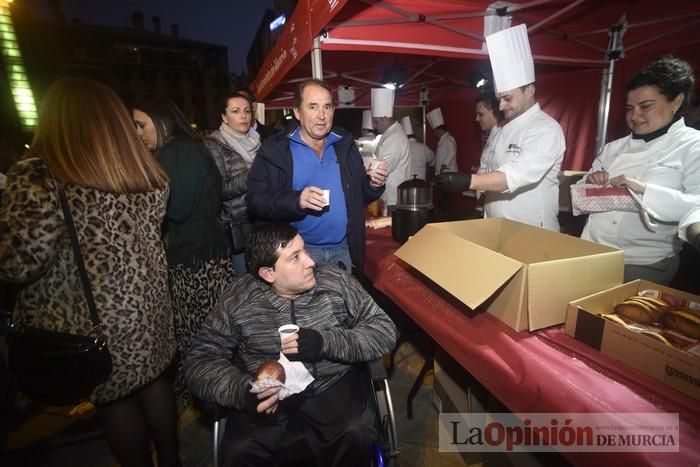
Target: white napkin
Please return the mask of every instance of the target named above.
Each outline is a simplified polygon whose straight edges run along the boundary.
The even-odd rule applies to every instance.
[[[314,379],[302,362],[297,361],[293,362],[289,361],[283,353],[280,353],[280,357],[277,361],[284,367],[286,379],[284,384],[277,380],[269,377],[261,380],[257,380],[251,383],[251,392],[256,394],[262,392],[268,388],[281,386],[278,396],[278,400],[283,400],[291,395],[302,392]]]

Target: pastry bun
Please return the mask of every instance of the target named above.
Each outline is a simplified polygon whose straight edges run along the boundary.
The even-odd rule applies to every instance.
[[[678,332],[688,337],[695,339],[700,339],[700,316],[693,312],[681,309],[674,309],[665,313],[662,319],[663,323],[667,328]]]
[[[257,370],[255,376],[256,380],[261,380],[265,378],[271,378],[279,381],[283,384],[286,380],[286,376],[284,368],[278,361],[272,360],[265,360],[260,366]]]
[[[633,296],[626,299],[622,302],[616,305],[614,309],[615,313],[623,317],[642,324],[650,324],[659,321],[662,317],[671,307],[665,302],[656,298],[648,297]]]

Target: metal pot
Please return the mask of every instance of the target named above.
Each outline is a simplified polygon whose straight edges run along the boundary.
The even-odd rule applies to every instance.
[[[413,178],[402,183],[397,187],[397,209],[413,211],[424,209],[433,209],[432,196],[432,188],[428,183],[421,179],[417,178],[417,175],[413,175]]]
[[[397,202],[396,209],[392,215],[392,236],[395,241],[399,243],[404,243],[409,237],[413,235],[431,220],[433,206],[432,201],[432,187],[423,180],[414,175],[413,179],[405,181],[398,186],[397,191]]]

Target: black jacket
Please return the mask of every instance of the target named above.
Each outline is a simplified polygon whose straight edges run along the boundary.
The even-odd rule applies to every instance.
[[[275,130],[271,127],[268,126],[261,123],[256,120],[254,123],[258,123],[255,126],[255,130],[257,131],[260,136],[260,142],[264,141],[269,137],[275,134]]]
[[[300,191],[292,191],[293,172],[291,151],[287,135],[298,126],[294,126],[289,132],[275,134],[265,140],[254,161],[249,174],[247,195],[246,199],[249,213],[256,221],[267,221],[292,222],[301,220],[307,213],[299,207]],[[353,137],[350,133],[339,127],[335,127],[331,130],[343,138],[334,144],[339,165],[348,216],[347,229],[347,240],[353,264],[361,270],[364,261],[365,221],[364,209],[365,205],[379,198],[384,191],[384,187],[372,187]]]
[[[169,267],[179,264],[192,265],[215,258],[224,258],[230,256],[223,224],[220,219],[222,188],[222,178],[212,157],[201,142],[185,137],[178,136],[164,145],[157,155],[158,160],[170,180],[170,192],[164,229],[165,247]]]

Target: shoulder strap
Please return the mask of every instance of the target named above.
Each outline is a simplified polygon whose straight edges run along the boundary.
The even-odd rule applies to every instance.
[[[60,181],[56,180],[58,187],[60,203],[63,211],[65,224],[67,228],[71,242],[80,277],[83,287],[93,325],[98,329],[102,326],[98,316],[95,303],[90,284],[84,264],[79,242],[72,216],[68,203],[63,183]]]

